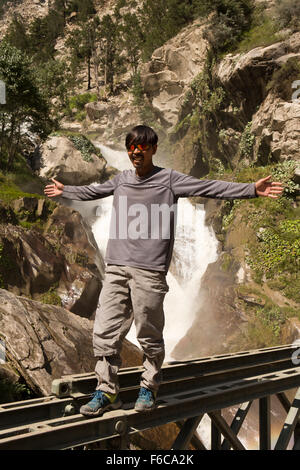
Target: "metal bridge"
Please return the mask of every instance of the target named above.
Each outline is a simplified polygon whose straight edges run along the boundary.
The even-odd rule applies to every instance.
[[[207,413],[211,420],[211,449],[227,450],[244,450],[245,448],[238,436],[253,401],[258,399],[259,407],[259,450],[271,450],[271,396],[276,395],[287,416],[273,450],[293,449],[300,450],[300,371],[299,360],[294,359],[299,351],[294,344],[280,346],[201,358],[189,361],[168,363],[163,366],[163,381],[158,394],[158,407],[154,410],[138,414],[133,408],[138,392],[140,375],[143,367],[126,368],[119,371],[120,393],[124,408],[105,413],[102,417],[87,418],[78,413],[80,406],[88,400],[96,385],[96,376],[91,373],[64,376],[52,382],[52,395],[45,397],[0,405],[0,450],[35,450],[74,449],[100,441],[104,443],[109,439],[119,436],[120,449],[128,450],[131,435],[154,427],[173,422],[177,423],[179,431],[171,449],[189,449],[190,443],[196,450],[207,450],[195,432],[203,416]],[[222,410],[235,405],[240,405],[230,425],[222,415]],[[295,398],[291,403],[285,393],[291,389]]]

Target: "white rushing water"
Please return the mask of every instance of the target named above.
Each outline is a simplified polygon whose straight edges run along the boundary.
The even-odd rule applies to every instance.
[[[213,230],[205,225],[205,210],[201,204],[192,204],[186,197],[178,200],[178,209],[176,235],[174,246],[173,259],[170,270],[167,275],[169,290],[165,298],[164,308],[165,312],[165,327],[164,332],[166,352],[165,361],[172,361],[172,351],[178,342],[185,334],[192,324],[195,314],[200,304],[199,292],[201,284],[201,279],[209,263],[217,261],[218,243]],[[102,255],[104,256],[108,239],[110,219],[110,213],[112,205],[112,196],[98,201],[97,213],[98,217],[92,227],[93,233]],[[126,152],[113,150],[103,145],[97,145],[108,163],[121,171],[133,168]],[[139,346],[136,338],[134,323],[127,336],[128,340]]]

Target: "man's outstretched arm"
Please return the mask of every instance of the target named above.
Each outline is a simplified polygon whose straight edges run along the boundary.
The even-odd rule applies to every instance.
[[[110,180],[109,180],[102,184],[95,184],[83,186],[77,186],[65,185],[58,181],[52,178],[53,184],[47,185],[44,190],[45,195],[51,198],[60,196],[60,197],[73,200],[85,201],[98,199],[106,197],[112,195],[116,186],[116,179],[118,178],[118,174],[117,176]]]
[[[218,180],[208,180],[200,179],[177,172],[172,169],[171,176],[171,186],[175,196],[180,197],[200,196],[209,198],[228,199],[247,199],[262,196],[275,198],[279,197],[283,190],[281,182],[270,182],[271,176],[269,176],[260,180],[255,183],[241,183],[229,182]]]

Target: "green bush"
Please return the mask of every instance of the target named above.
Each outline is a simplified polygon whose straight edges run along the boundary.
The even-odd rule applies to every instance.
[[[271,172],[273,177],[273,180],[282,182],[284,186],[284,190],[283,194],[285,197],[293,199],[297,195],[299,191],[299,185],[293,181],[294,172],[296,167],[296,162],[292,160],[287,160],[281,163],[280,163],[273,168]]]
[[[258,10],[253,21],[251,26],[248,31],[244,32],[239,43],[237,45],[235,51],[244,53],[249,51],[257,47],[270,45],[285,38],[284,35],[278,31],[278,26],[272,18],[265,16],[264,11]]]
[[[252,121],[251,121],[249,122],[248,122],[242,134],[239,146],[240,152],[240,156],[243,157],[241,156],[251,157],[253,149],[253,146],[255,142],[255,136],[252,134],[251,129],[252,125]]]
[[[201,0],[197,2],[198,4],[198,11],[200,15],[206,16],[210,15],[211,24],[205,28],[204,34],[204,38],[207,39],[213,50],[218,54],[229,50],[236,46],[245,31],[248,31],[251,25],[252,16],[254,9],[254,2],[250,0]]]
[[[249,347],[257,348],[258,347],[264,347],[276,345],[280,343],[280,339],[281,329],[286,320],[286,316],[283,310],[276,306],[272,305],[257,309],[251,318],[249,323],[247,332]]]
[[[279,223],[277,227],[270,227],[264,228],[259,235],[259,242],[252,246],[251,255],[247,260],[250,266],[260,274],[265,274],[266,278],[272,278],[286,271],[293,273],[297,272],[299,268],[300,252],[300,220],[284,220]]]
[[[93,161],[92,154],[98,155],[100,158],[101,154],[100,150],[96,148],[88,138],[82,135],[78,134],[79,135],[69,135],[68,137],[77,149],[81,152],[83,160],[88,161],[86,162],[91,162]]]
[[[84,93],[84,94],[72,96],[73,97],[69,97],[67,106],[65,110],[65,113],[70,117],[74,118],[79,121],[80,121],[84,120],[86,116],[85,105],[90,102],[94,102],[97,101],[97,94],[93,93]],[[72,110],[76,109],[76,111],[75,112]]]
[[[32,398],[33,395],[30,389],[24,384],[18,383],[13,383],[6,379],[0,379],[0,403],[5,403],[27,399]]]
[[[62,304],[60,296],[59,296],[55,290],[55,287],[51,287],[48,292],[45,293],[40,297],[39,301],[46,304],[61,306]]]

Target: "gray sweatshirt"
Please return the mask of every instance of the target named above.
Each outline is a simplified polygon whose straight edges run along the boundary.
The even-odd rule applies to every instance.
[[[161,271],[167,273],[171,260],[175,234],[177,201],[179,197],[200,196],[209,198],[230,199],[246,199],[256,197],[255,184],[235,183],[213,180],[201,180],[178,172],[172,169],[156,167],[144,177],[139,177],[134,170],[125,170],[103,184],[94,184],[86,186],[65,186],[61,197],[69,199],[84,201],[99,199],[113,195],[113,203],[110,227],[110,234],[106,252],[105,263],[110,264],[132,266],[150,270]]]

